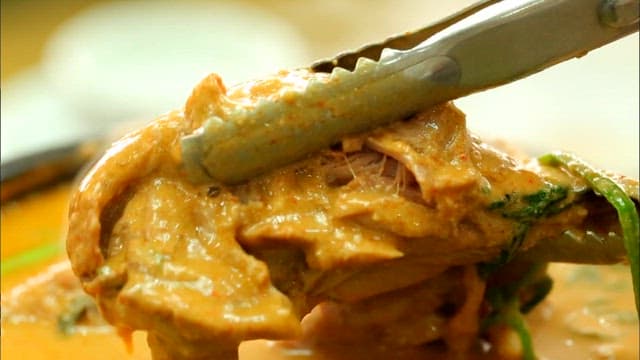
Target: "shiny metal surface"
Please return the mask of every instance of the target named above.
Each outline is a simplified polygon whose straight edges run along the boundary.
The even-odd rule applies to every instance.
[[[582,56],[596,48],[638,31],[637,22],[627,26],[614,27],[602,19],[603,4],[601,0],[518,1],[506,0],[495,3],[482,2],[426,30],[427,40],[408,50],[382,49],[378,60],[374,59],[377,47],[363,47],[363,58],[357,53],[340,56],[316,68],[333,67],[328,81],[311,80],[303,91],[291,90],[285,99],[261,100],[251,107],[226,110],[224,118],[211,116],[200,131],[183,139],[183,150],[186,167],[194,179],[234,183],[241,182],[266,171],[299,159],[307,154],[328,146],[347,135],[368,130],[406,117],[432,105],[511,82],[572,58]],[[340,64],[350,67],[354,58],[358,58],[352,69],[343,69]],[[615,11],[626,12],[629,7],[620,7]],[[413,42],[416,38],[413,32],[407,36]],[[429,32],[448,26],[434,35]]]

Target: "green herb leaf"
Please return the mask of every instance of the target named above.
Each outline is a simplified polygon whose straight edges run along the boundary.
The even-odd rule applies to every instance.
[[[561,166],[565,168],[570,172],[583,178],[595,192],[601,195],[616,209],[623,234],[625,248],[629,261],[634,291],[636,310],[640,315],[640,219],[634,202],[617,182],[609,176],[589,165],[585,162],[574,155],[566,153],[558,152],[545,155],[538,159],[541,164],[553,166]]]
[[[62,253],[62,244],[57,241],[56,242],[46,243],[38,247],[21,253],[3,260],[0,264],[0,275],[3,276],[11,272],[25,268],[35,264],[52,258]]]
[[[509,193],[504,195],[503,199],[496,201],[489,205],[490,210],[499,212],[503,217],[517,221],[514,231],[514,234],[507,248],[503,249],[495,260],[488,262],[479,265],[479,271],[482,277],[486,277],[510,261],[522,245],[526,237],[528,231],[534,221],[538,219],[560,211],[568,206],[566,199],[568,199],[569,190],[565,187],[547,183],[544,187],[534,193],[526,194],[519,194]]]
[[[529,223],[537,219],[557,212],[563,208],[558,205],[567,198],[568,190],[566,187],[550,184],[546,184],[543,188],[536,192],[529,194],[506,194],[504,198],[490,205],[489,208],[493,210],[499,210],[502,215],[506,218],[514,219],[524,223]]]
[[[536,356],[533,347],[532,339],[526,322],[520,310],[519,301],[515,297],[506,306],[502,315],[503,316],[502,320],[516,332],[520,340],[522,348],[522,356],[523,360],[535,360]]]
[[[527,325],[526,320],[522,314],[528,311],[545,297],[551,289],[552,284],[551,280],[546,274],[546,263],[532,263],[520,278],[504,286],[488,288],[485,294],[485,300],[490,304],[491,312],[483,321],[481,327],[486,330],[488,328],[497,324],[502,324],[506,325],[515,331],[519,338],[522,349],[522,358],[526,360],[535,360],[536,358],[531,336]],[[521,300],[523,290],[531,292],[531,296],[522,305]]]
[[[58,330],[65,335],[70,335],[74,333],[79,322],[83,316],[85,316],[88,310],[96,307],[96,306],[92,298],[84,294],[77,297],[73,298],[67,306],[67,307],[58,317]]]

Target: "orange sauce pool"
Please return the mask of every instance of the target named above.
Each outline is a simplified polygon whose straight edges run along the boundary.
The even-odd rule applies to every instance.
[[[1,358],[5,360],[22,359],[150,359],[144,332],[134,332],[130,351],[113,329],[105,327],[100,331],[62,335],[54,321],[5,321],[4,305],[56,263],[66,266],[63,243],[70,185],[61,185],[2,206],[1,214],[2,298]],[[546,301],[528,316],[537,354],[540,359],[639,359],[638,320],[633,301],[632,286],[627,266],[604,267],[577,265],[553,264],[549,270],[555,281],[553,291]],[[239,357],[244,360],[289,360],[296,359],[319,360],[319,356],[303,349],[287,349],[265,341],[255,341],[242,344]],[[43,245],[51,245],[46,256],[32,264],[15,265],[15,258]],[[13,261],[14,267],[4,267]]]

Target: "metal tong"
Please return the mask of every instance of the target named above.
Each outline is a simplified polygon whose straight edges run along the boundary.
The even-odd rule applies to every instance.
[[[240,105],[222,110],[223,116],[211,116],[197,132],[182,139],[184,166],[194,179],[232,184],[244,181],[269,170],[297,160],[308,154],[329,146],[347,135],[365,131],[412,115],[430,106],[514,81],[571,58],[583,56],[590,51],[627,35],[638,31],[640,0],[505,0],[501,1],[482,1],[425,28],[325,60],[311,65],[310,70],[317,73],[330,73],[309,80],[303,90],[290,89],[279,98],[261,100],[249,107]]]

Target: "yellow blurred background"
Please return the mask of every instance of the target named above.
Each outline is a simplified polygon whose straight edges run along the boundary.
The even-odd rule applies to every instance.
[[[402,32],[423,26],[474,2],[470,0],[434,1],[410,0],[265,0],[211,1],[3,0],[1,12],[2,162],[36,151],[98,135],[123,124],[147,121],[162,113],[182,105],[192,87],[209,72],[219,72],[229,85],[272,72],[280,68],[302,67],[318,59]],[[504,138],[535,154],[553,149],[572,150],[601,166],[638,178],[638,38],[635,34],[591,53],[510,85],[455,101],[468,115],[469,128],[485,138]]]

